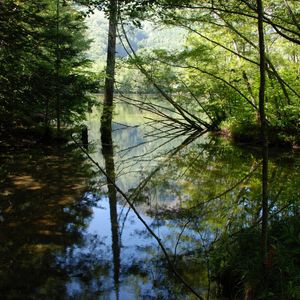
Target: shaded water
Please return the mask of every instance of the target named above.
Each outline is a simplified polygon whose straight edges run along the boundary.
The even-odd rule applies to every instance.
[[[70,144],[62,149],[32,147],[27,149],[4,146],[1,154],[0,227],[0,299],[196,299],[170,271],[160,247],[125,201],[99,171],[83,154],[75,150],[69,151],[76,146]],[[131,198],[142,217],[162,241],[178,271],[193,288],[204,297],[217,298],[214,280],[218,272],[217,267],[226,261],[230,248],[223,240],[245,228],[254,227],[260,217],[261,161],[259,153],[255,150],[246,152],[210,135],[202,136],[192,142],[185,136],[174,139],[170,137],[160,137],[145,125],[145,114],[133,107],[120,104],[114,117],[112,136],[113,143],[107,139],[100,139],[100,116],[96,113],[90,116],[88,121],[91,155],[127,195],[136,195]],[[270,204],[271,218],[279,223],[299,214],[300,159],[290,153],[282,153],[270,159]],[[295,232],[291,236],[296,238],[293,242],[296,249],[299,229],[294,227]],[[248,270],[254,273],[256,269],[249,266]],[[251,238],[246,247],[251,246]]]

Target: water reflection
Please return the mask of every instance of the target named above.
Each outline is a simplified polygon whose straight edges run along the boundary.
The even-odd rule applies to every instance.
[[[120,252],[119,229],[117,209],[117,193],[116,189],[114,185],[116,182],[114,159],[113,147],[112,132],[112,112],[110,107],[104,106],[103,112],[103,116],[101,122],[101,135],[102,153],[104,158],[106,174],[108,175],[107,179],[108,194],[110,213],[111,228],[112,244],[113,262],[114,274],[114,288],[116,293],[115,298],[119,300],[119,288],[120,266]]]
[[[88,189],[89,168],[79,154],[75,152],[73,156],[69,155],[71,148],[63,149],[43,148],[23,145],[23,147],[9,146],[15,149],[2,148],[1,160],[0,223],[0,291],[1,299],[62,299],[67,292],[65,286],[70,274],[69,269],[58,264],[56,257],[66,252],[69,246],[82,241],[82,235],[91,216],[90,202],[82,196]]]
[[[135,187],[148,175],[152,175],[136,200],[135,204],[143,216],[164,242],[177,267],[190,284],[207,298],[216,299],[222,296],[218,292],[228,297],[244,297],[251,294],[258,281],[263,281],[261,277],[261,264],[256,253],[260,251],[261,191],[261,158],[259,149],[245,151],[215,137],[207,136],[175,152],[170,160],[161,159],[153,165],[148,165],[139,180],[135,180]],[[130,295],[130,299],[138,299],[152,296],[157,299],[184,299],[192,296],[169,274],[162,253],[144,228],[138,224],[134,214],[131,223],[125,220],[124,234],[138,227],[130,237],[136,249],[129,257],[126,253],[132,246],[127,237],[122,245],[122,289],[135,290],[131,282],[125,280],[133,270],[139,289],[138,295]],[[269,195],[270,207],[270,220],[271,244],[280,237],[273,230],[278,227],[278,222],[289,222],[287,216],[296,216],[299,206],[298,196],[289,194],[291,190],[299,194],[299,184],[295,177],[299,172],[298,158],[290,153],[271,153],[270,166],[270,175],[271,179]],[[116,130],[114,137],[119,149],[128,149],[127,153],[128,157],[137,157],[135,145],[128,147],[126,137],[121,139]],[[126,178],[129,182],[131,174],[127,172],[116,179],[119,183]],[[280,264],[277,260],[271,272],[277,273]],[[141,284],[140,275],[148,282],[147,286]],[[248,266],[250,257],[254,263],[254,268]],[[114,156],[117,163],[122,160],[118,154]],[[216,280],[224,285],[220,290],[216,284]],[[238,265],[229,259],[240,258]],[[231,273],[233,268],[239,269],[241,273]],[[159,284],[149,278],[159,277]],[[169,149],[163,148],[168,155],[174,144]],[[139,160],[140,164],[147,164],[147,160]],[[155,264],[160,266],[160,271],[154,268]],[[277,291],[273,297],[281,297]],[[145,140],[136,139],[144,145]],[[286,254],[283,261],[292,255]],[[142,262],[147,259],[147,268]],[[124,191],[129,187],[123,184]],[[241,278],[247,278],[242,284]],[[231,282],[224,282],[225,277]],[[283,242],[280,247],[286,248]],[[126,130],[121,131],[126,136]],[[122,208],[118,214],[122,215]],[[162,163],[157,169],[157,164]],[[230,252],[235,254],[230,257]],[[136,179],[136,173],[132,176]]]
[[[149,212],[157,216],[157,209],[161,220],[167,220],[174,219],[175,223],[181,218],[188,220],[186,230],[182,235],[182,240],[186,241],[189,237],[189,228],[202,237],[198,242],[198,246],[203,259],[208,252],[208,274],[211,279],[216,279],[223,284],[223,294],[233,299],[242,298],[247,294],[269,293],[271,285],[273,294],[267,299],[295,299],[282,292],[281,286],[288,285],[285,277],[281,278],[281,283],[276,285],[276,275],[291,259],[295,262],[298,258],[294,257],[289,242],[282,234],[273,230],[281,224],[285,224],[285,228],[297,228],[297,235],[300,228],[297,221],[299,214],[299,197],[289,192],[293,191],[299,196],[299,159],[288,153],[277,153],[269,159],[271,183],[269,192],[270,214],[269,222],[270,232],[270,238],[268,268],[271,284],[267,286],[263,277],[260,251],[261,239],[260,227],[261,217],[261,159],[259,152],[242,150],[234,147],[217,139],[213,139],[210,144],[195,143],[192,147],[184,149],[180,156],[174,157],[171,165],[163,169],[147,187],[153,190],[172,190],[177,201],[173,201],[172,205],[163,201],[159,201],[159,208]],[[294,264],[285,275],[291,279],[299,270]],[[296,291],[297,280],[293,279],[290,293]],[[195,243],[193,248],[190,244],[183,252],[184,257],[190,249],[197,249]],[[281,255],[277,252],[279,248],[282,249]],[[292,239],[295,243],[296,235]]]
[[[208,299],[241,299],[257,290],[262,280],[259,267],[261,203],[261,155],[255,149],[246,151],[218,138],[207,135],[194,140],[183,137],[166,144],[166,139],[153,141],[151,136],[145,137],[147,130],[140,119],[140,113],[131,108],[120,107],[124,118],[119,114],[114,124],[109,117],[102,125],[100,137],[98,117],[89,121],[89,136],[95,143],[92,157],[104,166],[110,180],[98,172],[91,172],[91,168],[75,150],[71,157],[69,149],[22,149],[1,151],[0,250],[0,299],[193,299],[192,295],[180,284],[169,270],[164,256],[158,245],[125,202],[117,193],[113,182],[129,195],[135,192],[134,203],[142,217],[163,242],[177,269],[191,286]],[[297,299],[297,292],[299,268],[299,229],[300,159],[291,153],[270,154],[269,168],[270,240],[270,285],[273,295],[261,296],[270,299]],[[217,283],[223,286],[219,290]]]

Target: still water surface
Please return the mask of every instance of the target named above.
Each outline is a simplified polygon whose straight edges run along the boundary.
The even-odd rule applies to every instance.
[[[126,203],[110,184],[108,189],[106,179],[99,171],[73,143],[63,148],[41,148],[37,146],[26,149],[13,146],[2,147],[1,159],[0,222],[0,299],[196,299],[168,270],[165,257],[156,242]],[[106,172],[114,176],[116,184],[128,195],[137,192],[133,200],[139,213],[163,242],[176,268],[196,291],[206,297],[210,292],[210,299],[216,299],[214,281],[209,279],[212,273],[208,251],[213,244],[224,232],[251,226],[259,216],[260,198],[260,158],[256,151],[244,151],[214,137],[207,135],[192,141],[186,136],[176,138],[161,136],[145,125],[148,115],[131,106],[119,104],[114,119],[112,137],[114,142],[103,153],[100,135],[100,115],[96,112],[90,115],[87,123],[90,141],[89,152],[92,158],[105,168]],[[271,212],[281,215],[280,208],[289,202],[296,203],[299,198],[300,160],[289,153],[282,153],[270,160],[270,190]]]

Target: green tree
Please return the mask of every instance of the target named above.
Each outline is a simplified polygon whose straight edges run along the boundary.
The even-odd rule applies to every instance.
[[[84,69],[88,64],[85,54],[88,44],[84,37],[84,16],[69,2],[55,3],[45,0],[38,3],[31,1],[12,1],[8,0],[3,3],[1,13],[1,42],[0,59],[2,67],[0,77],[3,88],[0,93],[1,105],[1,113],[4,119],[9,121],[15,125],[20,123],[34,126],[42,121],[47,128],[56,118],[58,124],[61,121],[65,123],[82,118],[88,106],[92,104],[92,100],[88,93],[96,88],[96,83],[92,76]]]
[[[177,84],[170,85],[174,92],[180,93],[176,100],[192,113],[196,112],[200,115],[199,119],[205,118],[214,124],[213,128],[228,128],[238,136],[245,132],[250,138],[259,140],[259,53],[259,47],[257,41],[257,14],[256,7],[249,1],[232,1],[228,2],[220,1],[188,1],[184,2],[172,1],[161,1],[157,4],[166,9],[157,11],[163,23],[175,26],[181,26],[189,32],[184,51],[171,52],[161,51],[148,56],[146,63],[163,69],[167,65],[177,69],[177,77],[171,80]],[[275,134],[285,142],[296,143],[299,132],[299,108],[298,104],[300,92],[296,79],[299,72],[299,60],[294,48],[297,48],[299,35],[298,30],[297,13],[300,4],[285,2],[275,6],[273,1],[265,1],[265,12],[263,16],[265,31],[265,57],[266,79],[265,92],[267,121]],[[152,81],[161,82],[161,78],[156,76],[157,72],[152,74]]]

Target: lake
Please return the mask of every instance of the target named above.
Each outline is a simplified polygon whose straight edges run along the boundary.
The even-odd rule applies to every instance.
[[[150,112],[146,112],[129,104],[118,102],[112,124],[112,141],[104,145],[100,135],[100,113],[97,109],[88,116],[87,124],[90,144],[88,152],[93,161],[98,163],[112,179],[113,184],[73,141],[62,147],[19,147],[12,145],[2,145],[0,157],[0,299],[198,299],[172,271],[173,267],[191,288],[204,299],[245,299],[245,295],[261,280],[259,258],[261,205],[261,157],[259,148],[233,146],[229,140],[209,134],[176,134],[170,131],[163,122]],[[269,283],[268,289],[273,293],[260,299],[299,299],[299,237],[300,159],[297,153],[271,149],[269,162],[270,250],[270,283],[274,275],[280,284],[280,288]],[[148,225],[167,251],[168,259],[153,236],[139,219],[124,197],[116,190],[116,186],[126,194],[140,216]]]

